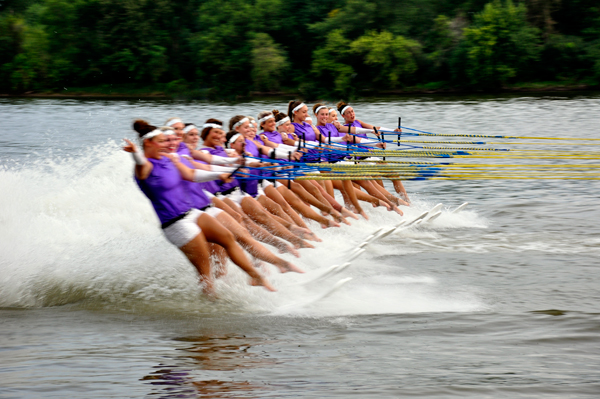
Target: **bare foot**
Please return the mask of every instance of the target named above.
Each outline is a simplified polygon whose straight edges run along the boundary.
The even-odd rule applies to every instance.
[[[403,216],[403,212],[397,207],[395,206],[394,205],[393,210],[401,216]]]
[[[266,278],[261,275],[259,275],[256,277],[251,278],[250,283],[251,286],[262,286],[269,291],[273,292],[277,291]]]
[[[282,261],[281,263],[276,265],[279,269],[281,273],[292,272],[301,273],[305,273],[303,270],[291,263],[283,260]]]
[[[387,202],[380,200],[379,202],[380,206],[382,206],[386,207],[387,212],[392,210],[392,208]]]
[[[285,244],[282,246],[278,246],[279,253],[283,254],[284,253],[289,253],[298,258],[300,258],[300,253],[293,247],[289,245]]]
[[[294,244],[295,247],[298,248],[307,248],[314,249],[314,246],[311,244],[301,239],[298,239]]]
[[[349,217],[353,218],[357,220],[359,219],[357,215],[353,212],[352,212],[346,208],[342,208],[341,211],[342,215],[345,217]]]
[[[311,231],[309,235],[308,233],[304,238],[307,240],[313,241],[316,242],[322,242],[322,239],[321,239],[315,234]]]
[[[323,224],[321,224],[321,227],[324,229],[331,227],[340,227],[340,224],[333,220],[328,220],[328,224],[327,225]]]
[[[306,238],[304,237],[313,233],[307,228],[305,228],[295,225],[291,225],[289,229],[292,233],[299,236],[303,238]]]

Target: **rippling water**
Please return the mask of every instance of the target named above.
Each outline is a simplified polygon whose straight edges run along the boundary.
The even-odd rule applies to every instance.
[[[212,304],[201,297],[190,265],[162,236],[151,207],[132,181],[130,156],[118,150],[121,138],[134,136],[129,125],[138,116],[159,123],[174,115],[199,124],[211,116],[227,120],[235,114],[256,114],[262,109],[285,108],[285,101],[273,100],[234,104],[193,102],[38,99],[8,100],[0,100],[3,123],[0,148],[0,398],[41,397],[209,397],[213,398],[346,397],[596,397],[600,391],[600,283],[598,279],[600,247],[599,181],[524,180],[518,181],[422,181],[405,183],[414,203],[406,215],[415,216],[439,202],[446,204],[442,216],[430,224],[388,237],[370,247],[341,277],[353,277],[352,281],[329,297],[313,305],[299,306],[336,280],[308,285],[299,284],[344,258],[370,231],[400,222],[400,217],[375,208],[368,210],[372,220],[324,231],[312,224],[323,241],[313,250],[303,250],[298,264],[309,271],[308,275],[279,275],[271,268],[271,278],[279,290],[275,295],[247,286],[243,275],[235,269],[217,286],[222,299]],[[600,95],[588,94],[579,96],[410,98],[375,100],[354,103],[358,118],[392,127],[401,115],[404,125],[434,132],[536,136],[600,137]],[[448,211],[466,200],[471,205],[456,215]]]

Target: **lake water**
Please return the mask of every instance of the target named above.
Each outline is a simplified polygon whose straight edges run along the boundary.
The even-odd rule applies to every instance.
[[[404,183],[414,204],[404,212],[410,218],[442,201],[445,212],[434,222],[396,234],[374,244],[342,274],[319,284],[300,284],[340,261],[374,229],[395,225],[402,217],[369,206],[370,221],[359,220],[341,228],[324,230],[310,225],[324,241],[304,251],[296,263],[308,271],[307,275],[281,275],[270,269],[277,294],[248,286],[242,273],[230,266],[230,273],[217,287],[221,299],[212,304],[201,296],[192,267],[163,237],[151,207],[132,180],[132,158],[118,149],[123,137],[135,137],[130,127],[134,118],[145,118],[157,124],[174,115],[199,124],[211,116],[226,120],[237,114],[255,115],[263,109],[286,109],[286,101],[273,99],[238,104],[134,100],[0,99],[3,126],[0,136],[0,398],[122,398],[127,397],[186,398],[473,397],[585,398],[600,395],[600,184],[598,180],[519,180],[413,181]],[[600,138],[600,94],[588,93],[575,95],[479,97],[407,97],[353,102],[359,119],[393,127],[400,115],[405,126],[440,133],[453,133]],[[343,277],[354,277],[344,288],[314,305],[298,306]],[[470,204],[462,213],[450,214],[450,210],[467,200]]]

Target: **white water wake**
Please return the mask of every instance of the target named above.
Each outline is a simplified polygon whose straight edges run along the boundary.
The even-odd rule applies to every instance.
[[[399,215],[379,209],[369,209],[370,221],[352,221],[352,226],[322,230],[314,223],[310,226],[324,240],[313,250],[302,250],[302,259],[288,258],[308,271],[306,275],[276,273],[269,265],[270,278],[280,290],[274,294],[247,285],[245,275],[231,264],[229,274],[217,286],[221,299],[216,303],[207,302],[200,293],[195,272],[183,255],[162,236],[158,220],[149,202],[138,189],[132,177],[132,163],[129,155],[119,151],[117,143],[110,142],[79,156],[54,160],[46,159],[26,165],[0,168],[0,263],[0,307],[40,307],[73,304],[90,308],[136,309],[150,312],[243,313],[282,314],[297,314],[321,316],[364,314],[430,312],[468,312],[486,308],[477,292],[464,287],[447,287],[434,276],[416,274],[407,267],[406,260],[414,248],[406,244],[409,238],[425,241],[439,230],[485,227],[485,222],[472,211],[455,214],[446,211],[431,224],[390,236],[376,243],[347,269],[342,276],[354,277],[353,281],[330,297],[308,307],[295,308],[293,304],[317,294],[341,277],[303,286],[302,283],[333,264],[339,263],[371,232],[380,227],[391,227],[403,219]],[[407,217],[413,217],[433,205],[417,199],[412,207],[406,210]],[[374,256],[394,255],[398,262],[375,262]]]

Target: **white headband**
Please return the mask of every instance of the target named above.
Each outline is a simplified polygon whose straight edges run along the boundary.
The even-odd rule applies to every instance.
[[[244,118],[237,122],[233,125],[233,129],[235,129],[245,123],[251,121],[246,117],[244,117]]]
[[[352,107],[348,105],[346,106],[341,110],[340,114],[342,115],[350,108]]]
[[[270,114],[258,120],[258,123],[261,124],[268,120],[269,119],[274,118],[274,115],[272,114]]]
[[[290,118],[286,116],[286,117],[277,122],[276,123],[276,127],[278,127],[290,121]]]
[[[327,106],[323,105],[320,106],[316,109],[314,113],[315,115],[318,114],[319,111],[324,108],[327,109]]]
[[[303,103],[301,103],[292,110],[292,113],[295,113],[296,112],[304,106],[306,105]]]
[[[329,113],[333,112],[337,112],[337,109],[332,107],[332,108],[329,109]]]
[[[231,144],[235,143],[235,142],[238,138],[242,136],[240,133],[238,133],[231,137],[232,138],[228,141],[227,146],[229,149],[231,145]]]
[[[175,124],[178,123],[183,123],[181,119],[180,119],[177,118],[169,120],[166,124],[166,126],[170,127]]]
[[[172,129],[161,129],[162,133],[167,136],[170,135],[174,135],[175,133],[176,132]]]
[[[192,124],[187,126],[183,129],[183,133],[186,134],[192,130],[198,128],[194,125]]]
[[[148,139],[151,139],[163,133],[160,129],[156,129],[152,131],[151,132],[147,133],[141,137],[140,138],[141,141]]]
[[[206,123],[203,125],[203,129],[207,128],[211,128],[222,129],[222,125],[217,124],[213,123]]]

